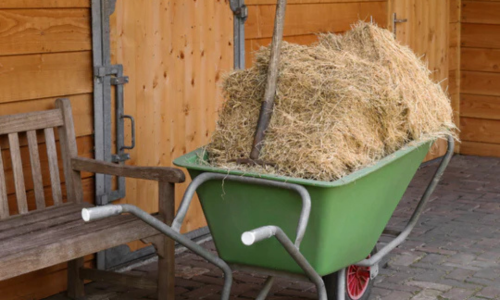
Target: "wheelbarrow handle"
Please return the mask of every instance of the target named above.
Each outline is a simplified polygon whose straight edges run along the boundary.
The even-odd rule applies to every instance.
[[[133,205],[121,204],[123,205],[108,205],[82,209],[82,218],[87,222],[117,215],[124,213],[128,213],[132,214],[161,233],[174,240],[221,269],[224,274],[224,284],[221,296],[221,300],[229,300],[232,283],[232,271],[226,262],[187,237],[174,230],[168,225],[146,212]]]
[[[197,189],[203,184],[208,181],[214,180],[231,181],[241,182],[263,186],[268,186],[295,191],[300,195],[302,202],[302,207],[298,223],[295,244],[298,248],[305,234],[309,220],[311,208],[311,199],[307,189],[300,185],[284,182],[275,181],[257,178],[206,172],[194,178],[186,190],[172,225],[173,230],[179,231],[181,227],[193,197]]]

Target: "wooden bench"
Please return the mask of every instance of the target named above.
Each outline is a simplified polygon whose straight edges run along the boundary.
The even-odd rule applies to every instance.
[[[163,167],[136,167],[119,165],[78,157],[71,107],[68,99],[58,99],[53,110],[0,117],[0,139],[8,137],[8,141],[18,214],[10,216],[10,211],[16,211],[15,207],[9,207],[6,179],[7,161],[0,156],[0,281],[64,262],[68,262],[68,294],[71,298],[78,299],[84,296],[84,279],[97,280],[107,280],[133,287],[158,288],[158,299],[174,299],[174,242],[131,215],[118,216],[85,224],[81,217],[81,209],[92,205],[83,201],[81,178],[82,171],[158,181],[159,187],[159,217],[169,225],[174,216],[174,184],[185,181],[184,173],[179,169]],[[117,273],[83,268],[84,256],[136,240],[153,242],[159,257],[158,263],[159,273],[158,282]],[[53,205],[47,206],[44,193],[37,133],[42,135],[46,145]],[[24,163],[26,174],[31,169],[36,209],[28,210],[28,205],[23,164],[21,160],[20,141],[25,143],[24,133],[26,136],[31,164]],[[58,132],[67,197],[63,197],[58,164],[58,155],[54,131],[57,127]],[[7,144],[0,143],[0,155],[2,146]]]

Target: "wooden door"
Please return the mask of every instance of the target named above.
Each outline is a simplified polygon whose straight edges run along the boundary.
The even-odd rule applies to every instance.
[[[450,0],[390,0],[388,7],[388,26],[389,30],[394,30],[394,25],[397,40],[413,49],[428,65],[432,73],[432,78],[436,81],[441,83],[444,89],[448,89],[450,81],[448,80],[449,74],[449,68],[448,59],[450,44],[449,40],[450,20]],[[426,158],[428,160],[444,155],[447,147],[445,141],[439,141],[435,144],[434,148]],[[406,22],[398,23],[394,23],[394,13],[397,19],[402,20],[406,19]]]

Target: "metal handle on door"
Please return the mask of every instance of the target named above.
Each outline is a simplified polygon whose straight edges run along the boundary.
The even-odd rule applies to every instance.
[[[397,33],[396,26],[399,23],[403,23],[408,22],[408,19],[397,19],[397,15],[395,12],[393,15],[393,33],[395,38]]]
[[[124,150],[126,149],[131,150],[135,148],[135,119],[130,115],[122,115],[122,119],[129,119],[131,122],[131,145],[129,146],[125,146],[125,145],[120,148],[120,150]]]

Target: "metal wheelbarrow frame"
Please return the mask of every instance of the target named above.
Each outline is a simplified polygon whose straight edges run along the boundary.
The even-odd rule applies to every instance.
[[[232,270],[241,270],[262,273],[269,275],[260,293],[256,299],[265,299],[273,284],[275,276],[282,276],[311,281],[317,286],[318,300],[328,300],[325,284],[321,277],[300,252],[300,245],[308,225],[311,208],[311,199],[307,190],[301,185],[264,179],[206,172],[196,177],[191,183],[185,193],[173,223],[169,226],[142,210],[132,205],[109,205],[82,210],[82,217],[86,222],[124,213],[131,213],[156,229],[220,268],[224,274],[224,285],[221,295],[222,300],[229,300],[232,281]],[[239,265],[229,265],[220,258],[184,236],[179,232],[195,192],[204,183],[213,180],[220,180],[233,181],[275,187],[290,190],[299,194],[302,200],[302,209],[297,227],[295,242],[292,242],[280,227],[270,225],[257,228],[243,233],[241,237],[242,241],[245,245],[250,246],[261,241],[275,237],[283,247],[301,268],[305,275],[282,272],[264,268]],[[454,148],[454,141],[452,136],[447,136],[448,147],[447,151],[420,200],[414,212],[403,231],[399,232],[389,231],[383,233],[396,236],[393,240],[384,246],[372,256],[355,264],[362,267],[370,267],[371,280],[378,274],[378,263],[391,251],[405,240],[416,225],[425,206],[441,178],[452,157]],[[337,300],[345,300],[346,267],[338,271]]]

